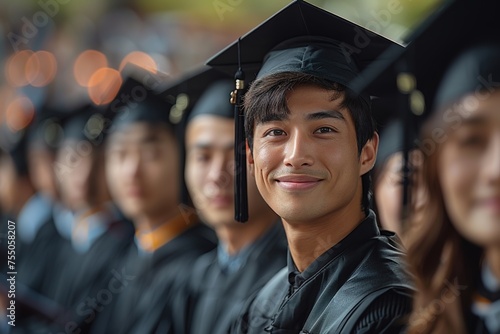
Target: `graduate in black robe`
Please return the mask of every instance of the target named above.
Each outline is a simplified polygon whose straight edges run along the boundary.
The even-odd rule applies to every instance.
[[[64,241],[57,232],[53,221],[52,212],[56,194],[55,177],[52,172],[52,166],[54,155],[54,148],[55,142],[46,141],[41,134],[44,130],[44,126],[51,116],[44,108],[36,116],[35,121],[26,128],[15,134],[7,128],[2,128],[2,141],[5,145],[2,172],[10,181],[4,184],[14,186],[16,190],[5,188],[10,193],[8,199],[2,197],[0,201],[5,205],[4,210],[11,213],[14,229],[6,233],[6,242],[9,232],[16,246],[11,256],[11,263],[5,272],[15,272],[16,282],[25,292],[17,308],[17,326],[12,331],[17,332],[28,331],[26,327],[36,323],[40,317],[47,322],[47,317],[40,308],[40,303],[36,301],[37,296],[46,298],[53,274],[52,267],[54,256],[60,251],[60,246]],[[14,169],[8,168],[10,159],[11,165]],[[9,264],[6,258],[5,265]],[[15,175],[11,174],[15,169]]]
[[[184,139],[186,162],[185,180],[195,208],[205,222],[214,228],[219,240],[218,248],[198,259],[193,266],[186,284],[177,293],[172,303],[168,303],[157,331],[161,332],[190,333],[226,333],[241,311],[248,298],[253,295],[277,272],[286,265],[286,241],[279,217],[267,205],[259,194],[253,179],[249,177],[250,220],[245,224],[234,221],[234,185],[229,175],[234,159],[234,118],[233,108],[227,97],[234,83],[227,76],[207,68],[202,68],[167,88],[163,94],[175,100],[177,96],[184,94],[188,96],[190,104],[184,114]]]
[[[258,27],[208,61],[209,65],[236,73],[238,97],[245,76],[251,81],[258,69],[257,77],[243,97],[246,137],[249,150],[246,154],[261,195],[282,219],[286,231],[290,254],[287,268],[278,273],[259,293],[233,328],[234,333],[392,333],[404,330],[406,317],[411,310],[412,283],[405,269],[404,255],[394,233],[379,231],[374,214],[369,207],[370,173],[376,158],[378,138],[370,111],[370,97],[353,91],[352,83],[366,66],[380,57],[387,48],[398,46],[376,34],[302,1],[295,1]]]
[[[92,326],[92,333],[148,333],[146,327],[138,324],[150,317],[158,319],[163,309],[180,282],[186,280],[193,263],[200,255],[212,249],[215,245],[215,237],[213,231],[205,225],[200,223],[193,211],[187,211],[181,201],[181,183],[182,176],[176,124],[169,116],[169,109],[172,105],[156,95],[149,84],[158,78],[154,74],[129,64],[124,70],[125,80],[115,100],[110,105],[116,113],[110,136],[106,144],[106,156],[107,180],[114,200],[126,216],[132,220],[136,228],[135,242],[128,255],[123,267],[129,279],[112,302],[101,310],[101,315]],[[128,96],[140,96],[130,101],[124,98]],[[137,95],[140,90],[144,95]]]
[[[69,117],[64,123],[64,138],[59,148],[54,166],[59,182],[59,188],[63,205],[71,211],[70,217],[64,218],[66,210],[59,208],[54,210],[55,219],[54,223],[59,234],[66,242],[61,245],[50,266],[57,274],[53,276],[48,295],[68,312],[62,321],[62,330],[59,324],[51,324],[52,331],[63,330],[67,327],[85,332],[98,313],[97,309],[108,303],[112,295],[108,286],[120,269],[125,254],[133,242],[134,230],[133,225],[122,217],[110,199],[104,175],[103,128],[104,117],[102,112],[90,105],[85,105]]]

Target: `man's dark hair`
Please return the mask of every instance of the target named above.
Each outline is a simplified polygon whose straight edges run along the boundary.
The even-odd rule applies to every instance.
[[[368,140],[372,138],[376,130],[374,120],[371,113],[371,108],[367,100],[354,93],[353,91],[338,83],[316,77],[308,74],[292,72],[284,72],[270,75],[262,79],[255,81],[250,87],[244,98],[245,120],[245,129],[248,142],[251,152],[253,149],[253,134],[255,125],[263,120],[268,119],[271,114],[276,115],[281,113],[285,115],[289,113],[286,96],[291,91],[296,87],[303,85],[314,85],[320,88],[328,90],[332,92],[332,100],[342,97],[342,93],[344,93],[343,100],[340,107],[348,109],[354,122],[356,133],[358,151],[358,155]],[[362,199],[361,206],[364,212],[367,213],[370,205],[371,189],[371,180],[370,171],[362,176]]]

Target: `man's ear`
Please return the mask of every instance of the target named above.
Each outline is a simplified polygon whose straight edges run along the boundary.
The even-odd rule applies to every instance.
[[[248,140],[246,140],[246,155],[248,167],[249,172],[250,170],[251,175],[254,175],[254,162],[253,155],[248,143]]]
[[[379,139],[379,135],[375,131],[373,137],[367,141],[362,149],[360,156],[360,176],[364,175],[374,168],[378,150]]]

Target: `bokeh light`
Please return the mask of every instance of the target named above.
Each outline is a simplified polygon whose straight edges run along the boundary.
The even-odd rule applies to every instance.
[[[29,58],[26,63],[25,71],[25,75],[28,82],[33,86],[38,87],[42,87],[47,85],[52,82],[57,72],[57,62],[55,56],[51,52],[45,51],[39,51],[32,54]]]
[[[30,124],[34,117],[35,112],[34,107],[31,101],[28,97],[24,96],[19,96],[7,106],[6,113],[6,123],[9,128],[14,132],[19,131],[25,128]]]
[[[124,57],[119,66],[119,71],[122,71],[127,63],[131,63],[155,73],[157,72],[158,68],[157,64],[153,58],[148,54],[144,52],[138,51],[133,51]]]
[[[108,67],[108,61],[106,57],[102,52],[95,50],[86,50],[79,55],[75,61],[73,70],[74,76],[78,84],[84,87],[89,87],[90,78],[100,69]]]
[[[33,54],[33,51],[29,50],[24,50],[15,53],[8,58],[6,62],[5,69],[5,73],[7,81],[11,86],[16,87],[20,87],[28,85],[29,81],[27,77],[25,72],[26,66],[29,60]]]
[[[88,84],[88,93],[90,98],[93,103],[97,105],[101,105],[109,103],[114,99],[117,94],[122,83],[122,79],[119,71],[111,68],[101,68],[94,73],[91,77]]]

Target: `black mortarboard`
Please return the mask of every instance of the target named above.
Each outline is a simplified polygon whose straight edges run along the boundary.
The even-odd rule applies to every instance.
[[[437,90],[434,105],[436,109],[440,109],[456,101],[460,98],[466,95],[477,92],[481,90],[490,92],[494,89],[500,89],[500,34],[496,43],[487,42],[479,44],[474,47],[469,49],[460,55],[447,70],[444,75]]]
[[[230,103],[230,93],[233,88],[232,76],[226,74],[208,67],[203,66],[186,74],[179,79],[170,83],[159,95],[173,105],[170,112],[172,116],[181,117],[185,121],[192,119],[196,114],[218,114],[224,117],[233,117],[233,109]]]
[[[138,122],[145,122],[155,124],[164,124],[172,127],[178,123],[180,119],[170,118],[170,109],[173,105],[157,93],[165,83],[167,76],[160,73],[155,73],[130,63],[125,66],[122,72],[123,82],[116,96],[108,106],[106,114],[113,118],[113,130],[117,129],[123,126]]]
[[[44,104],[40,109],[40,110],[36,112],[34,120],[29,130],[28,137],[28,144],[30,148],[38,148],[47,149],[52,151],[56,149],[63,137],[62,123],[65,118],[65,115],[62,111]]]
[[[473,46],[483,43],[500,41],[500,26],[497,22],[495,6],[496,2],[489,0],[476,1],[466,0],[458,0],[454,1],[447,1],[429,17],[411,34],[406,39],[409,43],[405,49],[394,47],[389,48],[384,54],[384,59],[380,63],[367,67],[353,83],[354,90],[358,92],[369,92],[375,89],[380,89],[382,95],[394,95],[401,92],[410,95],[410,106],[416,114],[428,113],[433,110],[436,102],[435,98],[439,83],[451,62],[461,53]],[[394,104],[394,108],[400,108],[399,104]]]
[[[374,169],[379,170],[392,155],[399,152],[403,152],[404,148],[404,144],[403,137],[404,133],[403,122],[399,119],[394,119],[387,124],[380,132],[380,139],[378,148],[376,164]],[[412,139],[416,136],[412,135]]]
[[[64,140],[87,141],[98,147],[103,143],[105,133],[107,125],[103,107],[98,107],[90,103],[86,103],[67,115],[62,126]]]
[[[351,89],[351,83],[366,66],[381,61],[380,57],[389,46],[399,48],[403,47],[383,37],[356,24],[303,1],[297,0],[287,6],[263,23],[210,59],[207,64],[229,74],[237,73],[235,77],[237,86],[234,95],[236,122],[236,167],[242,171],[247,170],[238,166],[246,165],[244,146],[243,112],[238,110],[244,86],[243,82],[244,78],[243,71],[247,74],[249,81],[276,73],[287,72],[298,72],[339,83]],[[237,190],[235,197],[236,220],[246,221],[246,209],[245,193],[246,177],[245,173],[236,173],[235,183]],[[379,90],[375,87],[365,95],[377,95]]]
[[[233,82],[227,74],[220,72],[208,67],[203,67],[188,73],[179,79],[169,84],[159,95],[172,105],[170,112],[171,117],[181,118],[182,137],[181,144],[181,170],[185,170],[185,140],[186,128],[189,122],[198,115],[206,114],[217,115],[223,117],[234,117],[233,112],[233,108],[230,102],[230,92],[233,86]],[[185,182],[183,180],[182,185],[182,201],[186,204],[190,204],[188,192]]]
[[[259,77],[276,72],[283,72],[287,71],[307,73],[349,86],[357,71],[362,70],[368,65],[380,61],[379,57],[390,46],[403,49],[403,47],[379,35],[356,24],[304,1],[296,0],[284,8],[257,27],[207,61],[208,65],[232,75],[236,72],[240,64],[251,82],[257,76],[257,72],[261,71]],[[376,95],[376,87],[371,94]],[[238,60],[238,46],[240,53]]]

